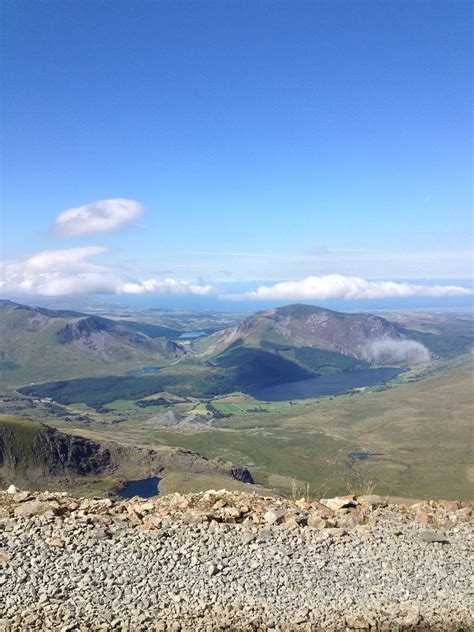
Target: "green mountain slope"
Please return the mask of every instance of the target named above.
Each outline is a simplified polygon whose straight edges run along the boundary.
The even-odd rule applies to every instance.
[[[226,370],[228,378],[237,387],[232,390],[247,390],[251,388],[310,378],[313,374],[290,360],[277,354],[265,350],[242,346],[236,346],[228,349],[216,357],[212,363],[216,366]]]
[[[140,329],[140,323],[114,320],[68,311],[29,307],[3,300],[0,304],[0,376],[3,383],[15,385],[61,377],[70,378],[83,376],[115,374],[145,366],[164,366],[177,360],[186,353],[180,344],[169,338],[178,334],[177,330],[145,324]]]

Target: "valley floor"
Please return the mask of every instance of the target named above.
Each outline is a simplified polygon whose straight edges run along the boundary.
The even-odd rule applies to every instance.
[[[135,401],[118,400],[109,405],[109,410],[99,412],[84,405],[62,406],[48,402],[35,403],[29,398],[10,393],[1,398],[0,411],[39,420],[69,434],[80,435],[107,445],[111,442],[130,447],[139,446],[160,451],[180,447],[195,451],[210,459],[220,458],[249,468],[255,481],[264,487],[288,495],[294,495],[296,490],[318,496],[375,491],[380,494],[414,498],[445,498],[466,500],[472,498],[473,466],[472,456],[473,382],[473,358],[472,354],[430,367],[424,372],[417,370],[400,375],[389,385],[358,390],[347,395],[286,402],[259,402],[243,394],[217,398],[210,402],[192,398],[173,398],[163,392],[146,401],[155,405],[140,407]],[[174,491],[199,491],[210,486],[198,476],[174,476],[165,478],[161,488],[163,493]],[[159,421],[171,410],[175,415],[209,414],[209,425],[196,424],[194,428],[166,427]],[[84,486],[78,491],[81,495],[107,493],[102,481],[100,485],[84,480],[90,489],[87,493]],[[143,477],[135,471],[121,479]],[[163,397],[170,400],[168,406],[160,405]]]
[[[209,492],[187,496],[176,494],[150,501],[81,500],[62,494],[18,492],[0,493],[1,538],[0,559],[3,566],[0,594],[3,603],[0,629],[10,632],[21,630],[46,630],[195,631],[233,630],[332,631],[363,629],[394,631],[410,630],[471,631],[474,625],[468,602],[471,589],[468,558],[472,549],[472,504],[449,502],[410,505],[388,505],[379,497],[331,499],[325,503],[287,500],[234,492]]]

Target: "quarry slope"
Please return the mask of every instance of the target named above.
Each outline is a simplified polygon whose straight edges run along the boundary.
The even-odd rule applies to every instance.
[[[474,629],[468,602],[473,587],[469,580],[469,556],[472,551],[472,504],[452,502],[389,504],[382,497],[344,497],[311,502],[289,500],[223,490],[192,495],[175,494],[151,500],[114,501],[110,499],[79,499],[63,494],[20,492],[13,487],[0,494],[0,560],[3,566],[0,596],[4,603],[1,630],[210,630],[295,630],[316,631],[365,630],[406,631],[410,630],[463,631]]]

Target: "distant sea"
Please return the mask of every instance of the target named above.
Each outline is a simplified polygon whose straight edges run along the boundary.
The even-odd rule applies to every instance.
[[[221,311],[242,312],[251,312],[294,303],[305,303],[345,312],[370,312],[382,310],[414,310],[418,309],[445,310],[458,309],[470,312],[474,307],[474,296],[433,298],[429,297],[393,298],[366,300],[304,300],[292,299],[279,301],[243,300],[221,299],[214,296],[170,296],[149,294],[147,295],[128,295],[124,296],[106,295],[59,297],[42,297],[29,295],[4,297],[25,304],[59,308],[81,309],[86,312],[88,303],[96,308],[100,303],[118,306],[121,305],[150,308]],[[230,282],[213,284],[219,293],[224,295],[245,293],[254,290],[261,285],[273,285],[279,281],[257,281],[241,283]],[[474,290],[474,281],[470,279],[390,279],[394,281],[422,285],[455,285]]]

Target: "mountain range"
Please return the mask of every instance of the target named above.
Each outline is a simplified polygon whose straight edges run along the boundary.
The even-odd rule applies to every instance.
[[[205,397],[302,380],[316,376],[383,366],[403,367],[430,360],[469,352],[474,342],[471,320],[455,320],[450,330],[446,320],[430,321],[429,325],[413,323],[406,319],[401,323],[368,313],[351,314],[338,312],[310,305],[298,304],[257,312],[243,319],[239,324],[196,339],[186,345],[176,340],[181,332],[161,325],[122,319],[118,320],[63,310],[48,310],[2,301],[0,305],[0,360],[5,382],[16,387],[30,383],[20,391],[29,395],[52,398],[62,403],[85,402],[96,407],[118,399],[138,399],[163,390],[177,394]],[[155,368],[154,375],[129,375],[130,369]]]

